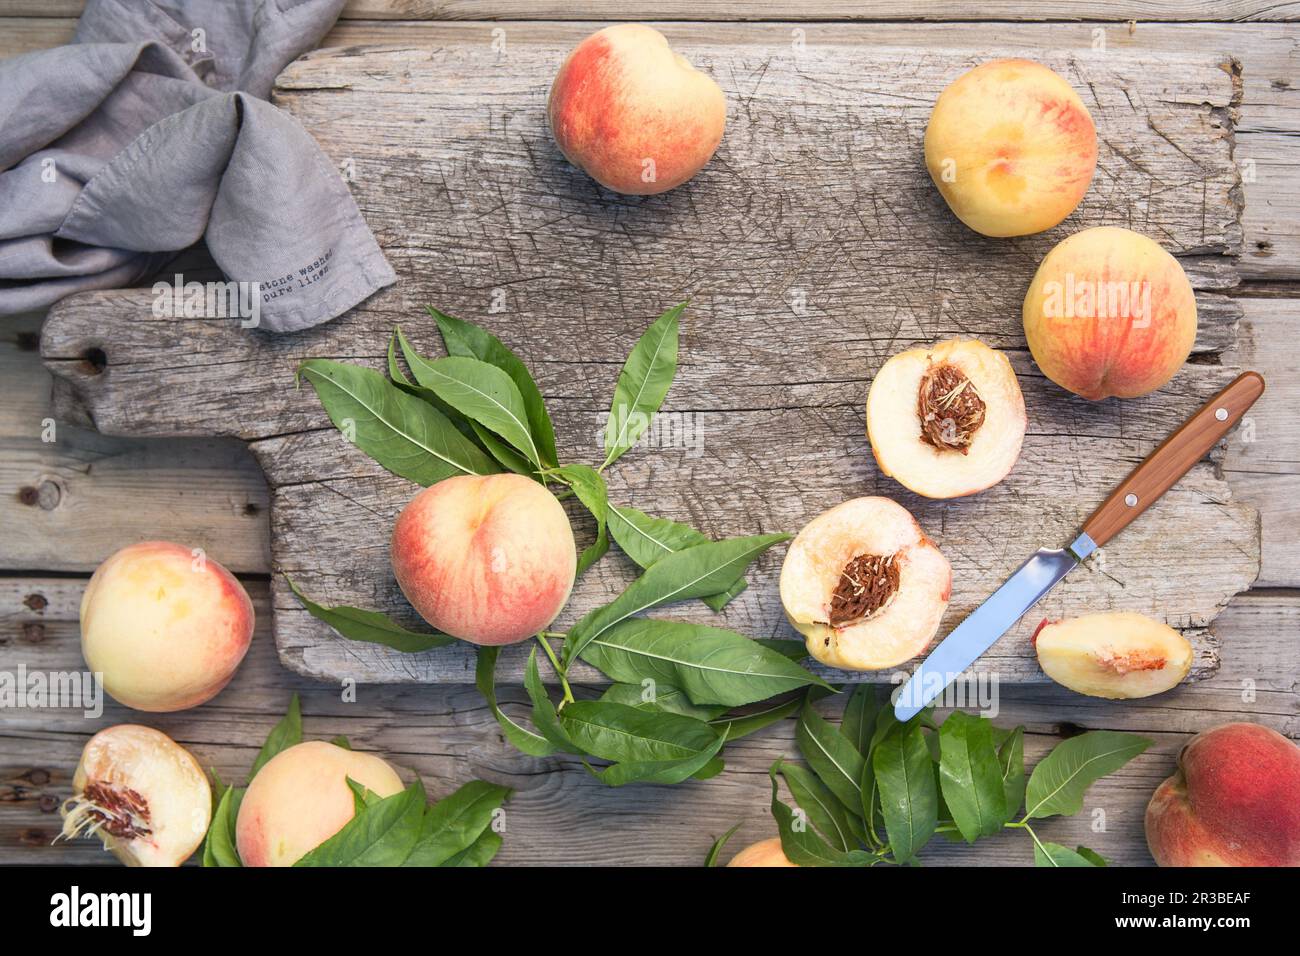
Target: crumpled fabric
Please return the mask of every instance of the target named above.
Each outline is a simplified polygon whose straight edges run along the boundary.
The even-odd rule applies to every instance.
[[[279,72],[302,52],[316,46],[335,21],[346,0],[89,0],[71,44],[0,60],[0,315],[41,309],[73,292],[135,285],[167,264],[177,252],[203,239],[214,260],[232,282],[257,284],[258,326],[281,333],[307,328],[338,316],[397,279],[339,173],[299,123],[264,100]]]

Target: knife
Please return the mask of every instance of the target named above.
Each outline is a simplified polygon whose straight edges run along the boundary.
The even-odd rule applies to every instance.
[[[1061,549],[1040,548],[1003,585],[953,630],[918,667],[896,697],[895,714],[899,721],[907,721],[922,710],[1075,567],[1111,539],[1166,492],[1228,432],[1263,393],[1266,384],[1257,372],[1245,372],[1224,388],[1151,453],[1100,505],[1068,547]]]

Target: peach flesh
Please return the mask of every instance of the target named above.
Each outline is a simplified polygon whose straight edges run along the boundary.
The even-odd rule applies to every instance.
[[[576,572],[576,546],[566,514],[556,498],[539,483],[517,474],[451,477],[419,493],[400,514],[394,529],[391,548],[392,565],[399,585],[410,603],[432,626],[445,633],[481,645],[500,645],[521,641],[545,629],[562,610],[571,592]]]
[[[349,778],[383,798],[403,790],[400,778],[385,761],[372,755],[351,751],[323,741],[302,742],[279,753],[262,767],[250,784],[240,806],[236,826],[236,842],[241,861],[246,866],[289,866],[340,830],[355,814],[355,800],[347,782]]]
[[[887,498],[863,497],[840,504],[811,520],[792,542],[781,570],[780,591],[783,607],[792,626],[804,636],[810,655],[830,666],[858,670],[879,670],[903,663],[923,651],[937,631],[951,592],[951,567],[906,509]],[[840,623],[836,605],[847,575],[862,555],[890,558],[897,574],[895,587],[888,581],[862,609],[868,612],[861,618]]]
[[[1036,653],[1042,670],[1054,681],[1081,694],[1110,699],[1134,699],[1166,692],[1179,684],[1189,672],[1194,657],[1192,645],[1181,634],[1162,622],[1131,612],[1108,612],[1052,622],[1044,621],[1034,636]]]
[[[1300,866],[1300,747],[1275,731],[1252,723],[1230,723],[1200,733],[1180,752],[1177,772],[1157,788],[1146,810],[1145,827],[1149,849],[1159,866]]]
[[[1022,317],[1029,348],[1044,374],[1058,385],[1089,400],[1141,396],[1160,388],[1176,374],[1189,356],[1197,331],[1197,306],[1191,285],[1179,262],[1152,239],[1119,227],[1096,227],[1072,235],[1053,248],[1041,263],[1024,298]]]
[[[129,866],[180,866],[201,844],[210,822],[212,799],[209,782],[194,757],[164,734],[145,726],[116,725],[99,732],[86,745],[73,777],[74,796],[60,809],[64,819],[61,837],[70,838],[82,833],[97,835],[111,852]]]
[[[152,541],[124,547],[98,567],[83,594],[80,611],[83,656],[90,670],[103,674],[105,689],[115,700],[142,711],[169,712],[197,706],[211,699],[229,682],[249,648],[254,628],[254,608],[243,586],[218,562],[175,543]]]
[[[625,194],[644,195],[667,191],[689,180],[709,161],[720,143],[725,125],[726,100],[715,82],[673,51],[664,37],[655,29],[635,23],[607,27],[584,39],[570,54],[554,80],[548,103],[548,119],[554,138],[566,158],[608,189]]]
[[[774,837],[753,844],[740,851],[727,863],[727,867],[797,867],[784,854],[780,838]]]
[[[963,74],[944,90],[934,106],[925,135],[925,158],[930,175],[954,214],[972,230],[991,237],[1021,236],[1043,231],[1060,223],[1079,205],[1091,182],[1097,159],[1097,142],[1094,124],[1080,97],[1061,76],[1041,64],[1021,59],[1004,59],[984,63]]]
[[[928,348],[909,349],[890,358],[871,381],[866,408],[867,430],[874,456],[881,471],[914,492],[932,498],[952,498],[976,493],[1002,481],[1018,460],[1027,426],[1025,405],[1014,371],[1004,355],[975,340],[953,339]],[[920,416],[920,395],[930,376],[951,366],[982,403],[981,416],[962,447],[943,447],[941,441],[927,440],[930,429]]]

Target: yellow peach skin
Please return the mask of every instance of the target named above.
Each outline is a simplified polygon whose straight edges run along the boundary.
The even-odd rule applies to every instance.
[[[1093,121],[1079,96],[1062,77],[1043,65],[1023,59],[1004,59],[984,63],[962,75],[945,89],[934,106],[925,135],[925,159],[932,178],[954,214],[972,230],[995,238],[1039,233],[1060,223],[1076,208],[1090,185],[1097,159],[1097,141]]]
[[[345,826],[355,813],[355,798],[346,780],[350,778],[381,798],[394,795],[404,788],[399,777],[385,761],[375,756],[348,750],[324,741],[307,741],[285,749],[265,764],[251,782],[240,805],[236,825],[236,845],[242,864],[251,867],[290,866]]]
[[[1095,227],[1070,236],[1052,249],[1040,264],[1024,300],[1022,315],[1028,345],[1041,370],[1055,383],[1087,399],[1141,396],[1161,387],[1173,377],[1189,356],[1197,331],[1197,308],[1191,285],[1179,262],[1156,242],[1136,232],[1117,227]]]
[[[60,837],[69,838],[81,833],[94,833],[114,855],[129,866],[178,867],[201,845],[210,821],[213,800],[208,779],[192,754],[159,731],[139,725],[123,724],[101,730],[87,742],[73,777],[74,796],[62,805],[63,827]]]
[[[779,837],[774,837],[753,844],[740,851],[726,866],[730,867],[797,867],[785,856]]]
[[[563,506],[539,483],[517,474],[487,476],[457,476],[438,483],[418,494],[399,515],[392,537],[391,558],[396,580],[410,603],[435,629],[482,646],[515,643],[547,628],[567,602],[576,574],[576,545]]]
[[[709,161],[720,143],[725,125],[725,97],[716,83],[671,49],[664,36],[647,25],[624,24],[604,28],[581,42],[567,58],[554,81],[548,103],[548,118],[554,139],[566,158],[608,189],[625,194],[645,195],[667,191],[690,179]]]
[[[105,690],[117,701],[138,710],[157,712],[174,711],[196,706],[212,698],[228,683],[249,647],[254,627],[254,608],[244,588],[224,567],[208,557],[177,544],[155,541],[132,545],[114,554],[95,571],[82,598],[80,613],[83,656],[90,670],[103,674]]]

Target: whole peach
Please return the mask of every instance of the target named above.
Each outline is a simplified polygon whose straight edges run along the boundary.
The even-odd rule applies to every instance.
[[[265,764],[251,782],[240,805],[236,825],[236,843],[241,862],[247,867],[290,866],[345,826],[355,813],[355,798],[346,780],[350,778],[380,797],[392,796],[404,789],[399,776],[384,760],[372,755],[352,751],[324,741],[307,741],[285,749]]]
[[[548,105],[548,119],[554,138],[566,158],[608,189],[624,194],[645,195],[667,191],[690,179],[709,161],[720,143],[725,125],[725,101],[722,91],[710,77],[694,69],[684,57],[673,52],[663,34],[645,25],[625,24],[604,28],[583,40],[567,57],[552,85]]]
[[[959,77],[942,92],[933,109],[925,135],[925,156],[930,175],[954,214],[972,230],[993,237],[1019,236],[1040,232],[1058,224],[1076,208],[1089,187],[1097,159],[1097,141],[1093,121],[1079,96],[1062,77],[1043,65],[1024,59],[1002,59],[981,64]]]
[[[1161,387],[1173,377],[1189,356],[1197,331],[1197,308],[1190,282],[1178,261],[1150,238],[1120,227],[1097,227],[1074,234],[1055,246],[1041,262],[1024,300],[1022,315],[1028,345],[1041,370],[1055,383],[1087,399],[1141,396]]]
[[[223,566],[199,552],[174,543],[153,541],[127,546],[98,566],[82,597],[80,614],[83,657],[91,671],[102,673],[105,690],[119,702],[138,710],[160,712],[194,707],[211,699],[228,683],[249,648],[254,628],[254,610],[246,590]]]
[[[1180,753],[1177,773],[1157,787],[1144,818],[1148,847],[1160,866],[1300,866],[1300,749],[1291,740],[1268,728],[1252,723],[1229,723],[1198,734]]]
[[[773,837],[753,844],[740,851],[727,865],[728,867],[796,867],[785,855],[779,837]]]
[[[516,473],[485,476],[460,476],[446,479],[420,492],[399,515],[392,537],[391,561],[398,584],[414,608],[436,629],[476,644],[497,645],[517,642],[544,630],[562,610],[571,592],[576,573],[576,546],[567,516],[556,498],[540,484]]]

